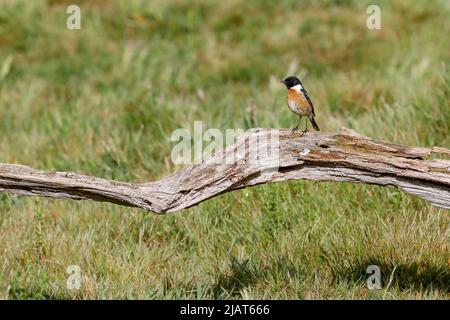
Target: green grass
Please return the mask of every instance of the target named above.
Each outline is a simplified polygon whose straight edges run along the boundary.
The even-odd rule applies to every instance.
[[[447,1],[380,1],[383,30],[366,29],[366,7],[374,1],[199,1],[194,5],[189,1],[22,1],[0,0],[0,162],[24,164],[43,169],[69,170],[124,181],[152,181],[182,168],[171,163],[171,132],[178,128],[192,129],[194,120],[201,120],[207,128],[293,127],[296,120],[285,105],[284,89],[278,80],[289,74],[299,75],[315,101],[318,122],[323,131],[334,131],[345,125],[371,137],[408,145],[450,147],[450,7]],[[373,186],[295,181],[251,188],[223,195],[181,213],[160,216],[111,204],[40,199],[0,194],[0,298],[13,299],[104,298],[156,298],[381,299],[448,299],[450,288],[449,211],[433,208],[424,201],[396,190]],[[82,30],[65,29],[66,5],[79,2],[82,10]],[[374,263],[381,268],[383,289],[371,291],[365,287],[366,268]],[[79,265],[83,273],[81,290],[67,290],[67,266]],[[256,113],[249,116],[248,105],[254,99]]]

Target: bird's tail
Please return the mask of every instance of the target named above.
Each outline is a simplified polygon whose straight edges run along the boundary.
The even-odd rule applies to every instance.
[[[309,119],[312,124],[312,125],[316,131],[320,131],[319,127],[316,122],[313,114],[312,113],[309,115]]]

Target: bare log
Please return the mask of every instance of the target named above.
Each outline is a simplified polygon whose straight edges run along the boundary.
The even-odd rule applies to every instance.
[[[123,183],[70,172],[56,172],[36,170],[25,166],[10,164],[0,164],[0,192],[28,195],[79,200],[88,199],[141,208],[158,213],[172,212],[193,206],[211,198],[230,191],[264,183],[279,182],[294,179],[304,179],[322,181],[364,183],[398,188],[408,193],[421,197],[435,206],[450,209],[450,161],[441,159],[426,160],[433,153],[450,155],[450,150],[441,147],[427,148],[402,146],[383,141],[376,141],[345,128],[335,133],[322,133],[292,134],[287,130],[265,129],[253,129],[240,138],[237,143],[217,153],[212,157],[154,182],[144,183]],[[237,155],[236,161],[223,161]],[[266,143],[275,139],[279,143]]]

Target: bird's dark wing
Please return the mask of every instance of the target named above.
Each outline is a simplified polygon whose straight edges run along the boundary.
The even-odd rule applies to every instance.
[[[305,97],[312,109],[312,114],[315,116],[313,103],[312,102],[306,90],[303,87],[302,91]]]

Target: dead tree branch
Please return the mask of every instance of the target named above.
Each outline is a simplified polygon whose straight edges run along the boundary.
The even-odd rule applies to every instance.
[[[450,209],[450,161],[441,159],[430,160],[424,159],[434,153],[450,155],[450,150],[441,147],[427,148],[402,146],[383,141],[375,141],[348,129],[342,129],[336,133],[308,133],[302,136],[298,134],[291,135],[289,130],[261,129],[253,129],[231,146],[200,163],[191,166],[154,182],[144,183],[123,183],[70,172],[60,172],[42,171],[19,165],[0,163],[0,192],[28,195],[79,200],[88,199],[141,208],[158,213],[172,212],[193,206],[208,199],[230,191],[259,184],[284,181],[294,179],[304,179],[322,181],[364,183],[398,188],[428,201],[434,206]],[[279,143],[253,143],[257,141],[267,141],[277,136]],[[230,164],[223,160],[237,156]]]

